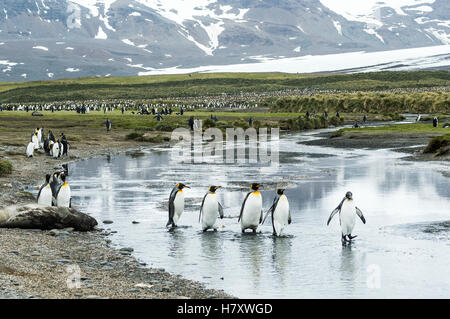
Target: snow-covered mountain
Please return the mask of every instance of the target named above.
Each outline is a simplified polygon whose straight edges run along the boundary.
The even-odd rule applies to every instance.
[[[358,51],[382,51],[450,44],[450,0],[280,0],[0,0],[0,81],[16,81],[74,77],[83,76],[134,75],[183,68],[193,69],[210,65],[234,65],[288,59],[302,56],[334,54]],[[449,58],[449,54],[440,54],[443,59]]]

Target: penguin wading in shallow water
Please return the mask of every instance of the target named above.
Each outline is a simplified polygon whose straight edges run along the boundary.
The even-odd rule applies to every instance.
[[[252,229],[254,233],[255,233],[259,224],[261,223],[263,215],[262,206],[262,198],[261,194],[258,190],[262,185],[255,183],[250,186],[253,191],[247,194],[242,205],[238,222],[240,221],[241,225],[241,229],[244,234],[246,229]]]
[[[167,228],[170,224],[173,227],[177,227],[177,223],[184,209],[184,193],[183,189],[186,188],[190,188],[190,187],[183,184],[184,183],[178,183],[172,190],[169,199],[169,218],[168,222],[166,226]]]
[[[217,218],[218,212],[221,219],[223,219],[223,209],[222,205],[218,202],[216,193],[217,189],[222,186],[210,186],[208,193],[204,197],[201,205],[199,217],[199,221],[201,221],[202,225],[202,229],[204,232],[210,229],[214,229],[214,231],[217,231],[217,227],[215,225]]]
[[[366,221],[362,212],[359,208],[355,206],[351,192],[347,192],[345,196],[339,205],[332,212],[327,222],[327,227],[331,220],[336,213],[339,213],[340,222],[342,233],[342,240],[341,238],[343,244],[349,242],[356,237],[351,235],[355,224],[355,215],[358,215],[361,220],[365,225]]]
[[[271,214],[272,223],[273,231],[273,235],[280,236],[285,227],[289,224],[291,224],[291,218],[289,204],[287,197],[284,193],[285,189],[278,189],[277,194],[273,201],[273,204],[267,212],[261,224],[264,224],[265,221],[270,212]]]
[[[50,186],[50,181],[51,175],[47,173],[46,177],[46,181],[41,187],[37,196],[37,200],[38,204],[46,206],[52,206],[52,201],[53,197],[52,190]]]
[[[71,191],[70,187],[67,183],[66,180],[66,176],[63,174],[61,174],[60,177],[63,183],[59,188],[56,194],[56,203],[58,207],[71,207]]]

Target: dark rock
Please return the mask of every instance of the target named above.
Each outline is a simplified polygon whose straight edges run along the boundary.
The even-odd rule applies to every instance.
[[[106,224],[111,224],[114,222],[111,220],[104,220],[103,223]]]
[[[20,207],[15,207],[13,212],[7,220],[0,223],[0,227],[7,228],[38,229],[48,230],[68,228],[70,227],[78,231],[92,231],[97,224],[97,221],[92,217],[72,208],[60,207],[46,207],[35,205],[27,205]]]

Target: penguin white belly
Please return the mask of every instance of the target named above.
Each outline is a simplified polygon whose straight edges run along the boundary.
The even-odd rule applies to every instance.
[[[26,152],[27,157],[33,157],[34,151],[34,143],[32,142],[30,142],[27,147]]]
[[[273,214],[273,227],[275,232],[277,236],[280,236],[285,227],[288,225],[289,213],[289,203],[286,196],[283,194],[280,198],[276,207]]]
[[[39,149],[39,144],[38,139],[36,135],[33,135],[32,140],[32,141],[34,145],[34,149]]]
[[[184,208],[184,192],[182,191],[178,191],[174,201],[174,215],[173,219],[175,223],[176,225],[183,212]]]
[[[58,158],[59,154],[59,146],[56,142],[53,146],[52,151],[52,155],[54,158]]]
[[[71,193],[70,187],[69,185],[63,186],[65,185],[61,186],[61,187],[57,196],[56,202],[58,207],[69,207],[70,203]]]
[[[342,233],[344,235],[348,235],[352,233],[355,224],[356,210],[353,200],[347,200],[347,199],[343,202],[340,214],[340,218]]]
[[[52,192],[49,184],[41,190],[40,195],[38,199],[38,204],[46,206],[52,206]]]
[[[42,140],[42,130],[39,130],[37,135],[38,143],[38,147],[41,148],[42,148],[43,145]]]
[[[63,156],[62,155],[64,152],[64,145],[61,143],[60,147],[59,156]]]
[[[259,224],[261,216],[262,202],[262,195],[258,192],[257,194],[251,193],[246,200],[241,219],[241,229],[244,230],[250,228],[256,230]]]
[[[218,213],[218,202],[215,194],[208,194],[205,199],[203,206],[202,215],[202,229],[204,230],[212,228],[216,228],[214,226],[216,222]]]

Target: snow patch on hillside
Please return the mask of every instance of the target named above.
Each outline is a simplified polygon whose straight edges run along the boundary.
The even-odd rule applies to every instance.
[[[96,36],[95,35],[95,39],[107,39],[108,37],[107,35],[103,30],[101,26],[100,25]]]
[[[446,57],[450,56],[450,45],[443,45],[439,46],[376,52],[355,52],[340,54],[306,56],[273,60],[262,56],[258,57],[251,57],[263,61],[260,63],[253,63],[226,65],[213,65],[194,68],[178,68],[178,67],[159,69],[147,72],[139,72],[138,75],[176,74],[222,72],[274,72],[297,73],[305,73],[335,71],[350,70],[355,70],[352,72],[367,72],[378,71],[386,69],[395,70],[408,70],[420,68],[425,68],[449,66],[450,62]]]

